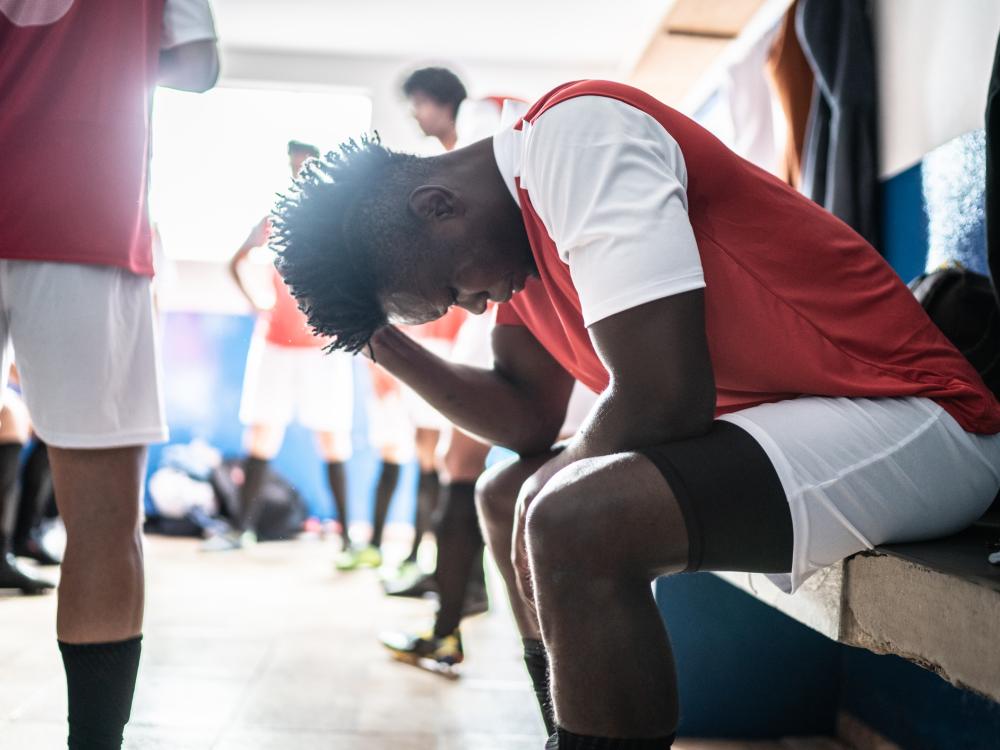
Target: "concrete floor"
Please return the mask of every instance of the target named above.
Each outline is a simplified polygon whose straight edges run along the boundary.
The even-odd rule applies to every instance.
[[[131,750],[505,750],[541,750],[543,731],[520,657],[520,644],[506,609],[469,621],[464,628],[468,660],[460,680],[451,681],[390,661],[374,638],[379,629],[421,627],[430,621],[430,603],[382,597],[374,572],[334,573],[331,562],[335,547],[319,540],[264,544],[244,554],[199,554],[196,541],[150,537],[147,543],[147,607],[143,659],[125,747]],[[61,664],[54,641],[55,596],[23,597],[0,592],[0,750],[36,750],[65,747],[65,697]],[[814,742],[754,743],[677,742],[676,750],[804,749],[831,750],[840,746],[820,740]]]

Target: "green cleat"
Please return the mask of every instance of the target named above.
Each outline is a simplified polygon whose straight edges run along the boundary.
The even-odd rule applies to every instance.
[[[381,566],[382,562],[382,554],[379,548],[374,546],[369,545],[361,549],[357,554],[357,563],[358,567],[371,568],[377,568]]]

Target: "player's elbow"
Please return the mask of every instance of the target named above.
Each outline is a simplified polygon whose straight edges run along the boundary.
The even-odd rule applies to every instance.
[[[563,417],[555,413],[551,413],[547,410],[524,415],[517,423],[516,429],[512,431],[511,437],[505,446],[518,454],[523,458],[537,455],[549,451],[559,438]]]
[[[217,45],[214,40],[203,40],[181,45],[160,52],[160,65],[159,84],[172,88],[203,94],[217,84],[220,69]]]

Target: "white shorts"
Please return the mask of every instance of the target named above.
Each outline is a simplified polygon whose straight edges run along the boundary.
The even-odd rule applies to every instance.
[[[489,312],[479,315],[469,315],[462,324],[458,331],[451,353],[450,361],[460,364],[485,368],[493,368],[492,333],[495,323],[495,316]]]
[[[807,397],[755,407],[720,417],[750,432],[771,459],[789,502],[794,535],[793,564],[789,575],[771,576],[774,583],[791,593],[816,571],[856,553],[879,545],[927,540],[955,533],[970,525],[987,510],[1000,488],[1000,435],[985,436],[966,433],[948,413],[931,400],[919,398],[858,399]]]
[[[406,463],[415,456],[415,428],[403,403],[402,387],[382,397],[373,397],[368,404],[369,439],[372,445],[391,455],[400,463]]]
[[[449,421],[414,391],[406,385],[401,383],[402,403],[407,413],[409,420],[415,427],[423,429],[442,431],[450,425]],[[452,342],[442,339],[434,338],[422,338],[417,341],[427,349],[437,355],[447,359],[451,359],[452,347]]]
[[[165,441],[168,434],[164,416],[161,369],[149,279],[115,267],[79,264],[0,260],[0,347],[3,351],[0,385],[6,384],[12,349],[17,362],[23,395],[35,430],[43,441],[55,447],[89,449],[133,446]]]
[[[326,353],[319,347],[286,347],[267,342],[264,336],[254,335],[248,355],[239,416],[242,424],[285,427],[295,419],[306,428],[319,432],[330,432],[346,438],[351,434],[353,416],[353,365],[351,356],[342,352]]]

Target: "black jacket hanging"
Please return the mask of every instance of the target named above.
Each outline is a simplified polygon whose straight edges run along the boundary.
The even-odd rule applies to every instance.
[[[801,191],[850,225],[876,247],[880,244],[878,202],[877,100],[872,32],[865,0],[802,0],[797,7],[796,26],[801,45],[815,75],[815,86],[803,154]]]
[[[1000,302],[1000,163],[998,163],[998,150],[1000,150],[1000,37],[998,42],[987,99],[985,124],[986,146],[986,180],[985,199],[987,252],[989,269],[993,282],[994,291]]]

